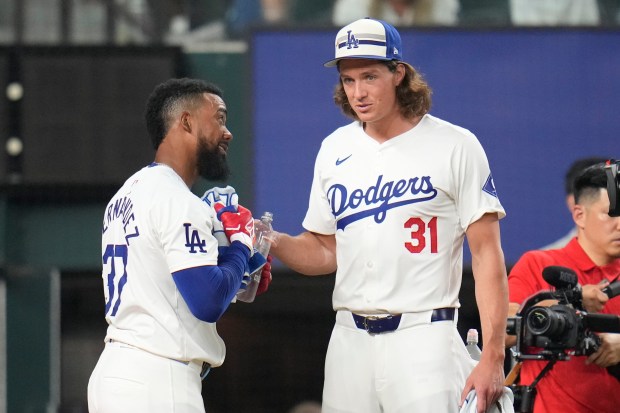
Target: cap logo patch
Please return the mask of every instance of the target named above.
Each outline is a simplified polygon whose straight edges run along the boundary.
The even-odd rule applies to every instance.
[[[356,48],[358,48],[359,44],[359,42],[355,36],[356,35],[353,35],[351,30],[350,30],[346,33],[348,34],[347,41],[347,49]]]

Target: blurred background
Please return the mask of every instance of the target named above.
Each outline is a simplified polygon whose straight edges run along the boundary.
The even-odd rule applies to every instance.
[[[142,121],[144,102],[155,85],[171,77],[198,77],[222,86],[234,139],[229,153],[233,174],[229,184],[236,188],[242,203],[259,215],[272,210],[276,229],[298,233],[305,213],[315,157],[322,139],[335,128],[348,122],[333,104],[331,96],[338,75],[321,65],[333,56],[333,38],[339,26],[368,15],[398,25],[403,38],[404,58],[424,75],[434,90],[433,114],[473,131],[486,149],[499,195],[509,215],[502,221],[502,241],[509,268],[526,250],[541,247],[564,235],[574,225],[564,203],[564,172],[575,159],[587,156],[620,157],[620,0],[31,0],[0,0],[0,287],[0,412],[87,412],[85,385],[103,347],[105,328],[100,245],[101,221],[107,201],[130,174],[151,161],[153,156]],[[271,290],[251,304],[234,303],[217,326],[229,349],[225,364],[212,372],[202,387],[206,407],[210,413],[288,413],[298,402],[321,399],[324,357],[333,323],[331,304],[332,276],[305,278],[275,262]],[[467,253],[458,326],[464,336],[468,328],[479,328]],[[216,183],[200,181],[193,189],[198,196]]]

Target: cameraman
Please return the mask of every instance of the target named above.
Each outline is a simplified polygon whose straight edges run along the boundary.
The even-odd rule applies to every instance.
[[[575,206],[572,215],[577,228],[577,236],[561,249],[527,252],[516,262],[509,275],[509,316],[514,316],[525,299],[539,291],[553,289],[542,277],[543,268],[554,265],[567,267],[574,270],[583,289],[583,304],[586,311],[620,315],[620,297],[610,299],[601,290],[620,274],[620,217],[613,218],[608,215],[610,205],[606,183],[606,176],[603,164],[597,164],[584,170],[574,181]],[[537,383],[533,413],[557,413],[614,412],[620,408],[620,381],[610,375],[605,368],[620,363],[620,334],[599,334],[602,341],[598,350],[590,356],[571,356],[570,360],[557,362],[549,372]],[[530,385],[549,361],[524,360],[521,368],[519,385]],[[507,347],[514,346],[516,336],[507,336]],[[557,304],[548,300],[538,305]]]

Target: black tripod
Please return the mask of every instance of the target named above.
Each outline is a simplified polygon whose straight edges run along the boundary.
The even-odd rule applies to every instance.
[[[514,408],[515,406],[515,413],[532,413],[536,394],[536,386],[540,381],[553,367],[558,360],[559,359],[555,358],[550,360],[537,376],[533,382],[529,385],[512,385],[511,388],[515,397]]]

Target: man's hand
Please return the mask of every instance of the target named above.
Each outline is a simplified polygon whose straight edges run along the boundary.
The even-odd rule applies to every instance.
[[[586,364],[594,364],[601,367],[608,367],[620,363],[620,334],[614,333],[602,333],[598,335],[601,339],[601,344],[598,350],[587,358]]]
[[[257,296],[267,291],[272,280],[271,268],[272,256],[268,254],[267,261],[263,267],[261,273],[261,278],[257,290],[256,294]]]
[[[222,223],[224,231],[230,242],[239,241],[246,245],[251,252],[253,250],[254,230],[254,220],[251,211],[238,204],[236,208],[232,205],[225,207],[221,202],[217,202],[213,205],[217,215],[217,217]]]
[[[483,413],[487,411],[498,398],[502,395],[504,387],[504,376],[503,363],[498,360],[498,363],[489,359],[485,359],[483,351],[483,357],[473,370],[467,379],[464,390],[461,395],[461,399],[460,404],[462,405],[470,390],[475,388],[477,396],[477,413]]]
[[[582,303],[585,310],[592,313],[596,313],[601,311],[609,299],[607,295],[601,291],[604,288],[610,284],[607,281],[602,283],[596,284],[590,284],[582,286]]]

